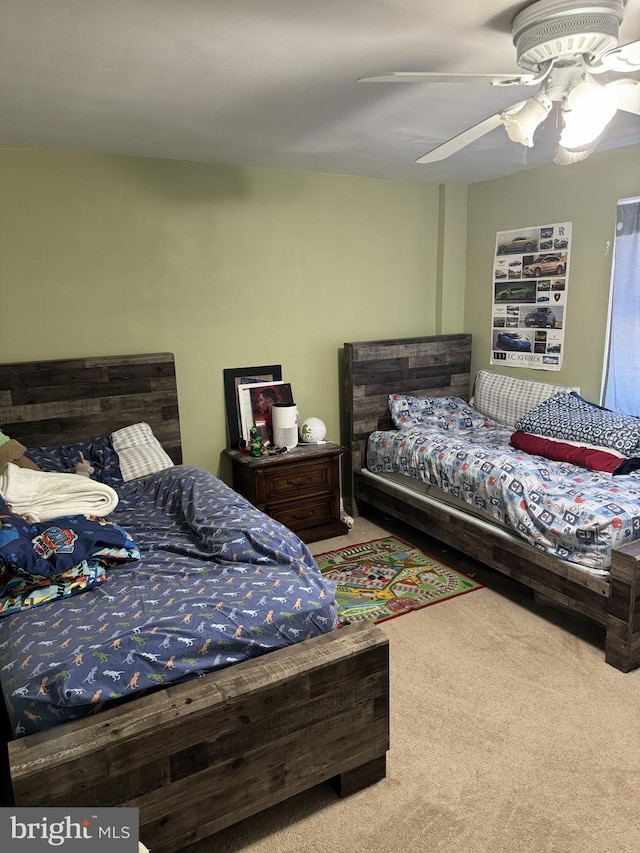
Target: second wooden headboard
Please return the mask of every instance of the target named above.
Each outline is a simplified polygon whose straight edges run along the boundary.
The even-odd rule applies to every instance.
[[[182,453],[174,356],[170,352],[133,355],[95,357],[0,364],[0,426],[5,433],[28,447],[64,445],[108,434],[120,428],[142,421],[147,422],[166,451],[176,464],[182,463]]]
[[[388,404],[388,396],[392,393],[402,393],[417,396],[456,396],[468,401],[470,393],[471,334],[452,334],[434,336],[349,343],[344,343],[344,403],[346,411],[347,446],[350,452],[349,468],[343,472],[343,493],[345,505],[353,509],[353,474],[364,466],[367,439],[371,431],[393,429]]]

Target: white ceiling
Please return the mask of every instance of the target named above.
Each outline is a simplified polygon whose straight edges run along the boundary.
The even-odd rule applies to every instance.
[[[533,91],[494,87],[487,84],[357,84],[356,78],[401,70],[518,73],[510,25],[515,14],[532,3],[501,0],[0,0],[0,146],[68,149],[433,182],[473,182],[511,174],[552,160],[555,139],[553,121],[548,120],[533,150],[509,141],[501,127],[449,159],[431,165],[415,165],[415,159],[445,140]],[[640,143],[640,117],[619,111],[598,150]],[[628,0],[619,42],[640,39],[640,0]]]

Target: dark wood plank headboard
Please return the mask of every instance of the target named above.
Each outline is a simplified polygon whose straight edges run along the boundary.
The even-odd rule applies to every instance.
[[[468,401],[470,393],[470,369],[472,336],[466,333],[434,336],[351,343],[344,343],[344,401],[346,412],[348,437],[347,442],[350,455],[349,468],[343,472],[343,491],[345,506],[353,508],[353,474],[364,466],[367,439],[371,431],[393,429],[388,406],[388,394],[403,393],[415,396],[456,396]]]
[[[108,434],[119,428],[142,421],[148,422],[154,433],[174,462],[182,463],[181,441],[174,357],[170,352],[120,356],[111,356],[27,362],[0,365],[0,426],[5,433],[28,447],[62,445]]]

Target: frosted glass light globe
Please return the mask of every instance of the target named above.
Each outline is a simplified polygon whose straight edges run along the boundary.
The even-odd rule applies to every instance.
[[[300,436],[303,443],[317,443],[324,440],[327,432],[326,424],[319,418],[315,417],[310,417],[303,421],[300,427]]]
[[[576,149],[594,142],[603,132],[618,110],[618,103],[616,91],[600,84],[588,76],[584,81],[575,86],[569,93],[562,109],[563,127],[559,141],[560,146],[566,149]]]

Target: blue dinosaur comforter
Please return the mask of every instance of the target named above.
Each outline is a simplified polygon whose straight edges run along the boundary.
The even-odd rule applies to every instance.
[[[176,466],[118,487],[119,505],[108,518],[125,529],[141,553],[138,561],[109,568],[104,581],[75,595],[0,618],[0,678],[15,738],[91,713],[144,692],[210,672],[334,629],[338,621],[333,584],[322,577],[308,548],[295,534],[257,509],[209,472],[188,466]]]

